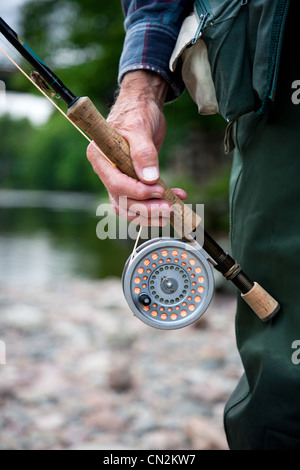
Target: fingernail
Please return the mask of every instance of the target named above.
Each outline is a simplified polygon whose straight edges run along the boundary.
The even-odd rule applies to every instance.
[[[143,179],[146,181],[155,181],[158,177],[158,171],[156,167],[154,166],[150,167],[147,167],[143,169]]]
[[[163,198],[163,194],[157,191],[158,192],[152,192],[151,194],[151,198],[156,199],[161,199]]]

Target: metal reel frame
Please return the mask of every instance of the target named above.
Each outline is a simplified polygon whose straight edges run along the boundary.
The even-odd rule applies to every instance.
[[[138,247],[133,258],[129,257],[124,268],[122,278],[123,292],[128,304],[135,316],[150,326],[161,329],[176,329],[184,327],[198,320],[204,313],[210,304],[214,291],[214,278],[211,266],[207,259],[208,255],[199,244],[195,249],[192,244],[176,239],[157,238],[147,241]]]

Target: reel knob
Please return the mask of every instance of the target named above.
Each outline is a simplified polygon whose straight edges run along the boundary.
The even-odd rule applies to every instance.
[[[139,302],[143,304],[145,306],[147,306],[151,304],[151,300],[149,296],[148,295],[143,293],[144,294],[140,294],[138,298]]]
[[[129,257],[124,268],[122,278],[123,292],[128,304],[135,316],[150,326],[162,329],[176,329],[184,327],[194,322],[200,318],[209,306],[214,292],[214,279],[211,266],[207,259],[208,255],[199,244],[195,246],[182,240],[157,238],[146,242],[138,247],[133,258]]]

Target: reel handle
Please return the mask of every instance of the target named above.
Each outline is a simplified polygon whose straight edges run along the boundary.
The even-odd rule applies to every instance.
[[[82,129],[96,144],[111,162],[116,165],[118,169],[127,175],[138,180],[130,154],[129,144],[103,117],[92,102],[88,97],[81,97],[76,100],[74,104],[69,107],[67,117]],[[242,297],[248,304],[261,320],[266,321],[273,317],[279,311],[280,307],[277,301],[271,297],[259,284],[252,282],[241,270],[235,277],[230,279],[242,293]],[[165,194],[164,199],[172,205],[173,211],[171,222],[176,232],[183,238],[189,238],[189,235],[195,230],[200,230],[199,226],[201,219],[190,207],[182,202],[160,178],[157,183],[161,185],[165,190]],[[204,235],[204,248],[211,257],[215,260],[214,267],[227,277],[225,273],[235,265],[235,261],[224,252],[208,234]]]
[[[88,97],[80,97],[68,110],[68,118],[86,132],[89,136],[116,167],[125,174],[137,180],[139,179],[136,174],[130,154],[129,144],[103,117],[92,102]],[[171,189],[167,186],[161,178],[156,182],[165,189],[164,199],[172,205],[173,213],[171,217],[171,222],[178,235],[182,238],[187,237],[200,224],[201,219],[189,206],[185,205],[181,199],[173,193]]]

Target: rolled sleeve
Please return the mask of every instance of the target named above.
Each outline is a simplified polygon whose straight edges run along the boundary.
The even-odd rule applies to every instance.
[[[149,70],[158,73],[166,80],[169,85],[169,91],[166,101],[171,101],[177,98],[184,90],[184,85],[181,76],[180,66],[172,73],[169,68],[169,61],[174,48],[181,25],[184,19],[192,9],[193,1],[189,0],[168,0],[170,1],[152,0],[123,1],[123,8],[125,15],[125,28],[126,34],[123,49],[120,60],[119,69],[119,82],[121,82],[122,78],[127,71],[140,70]]]

